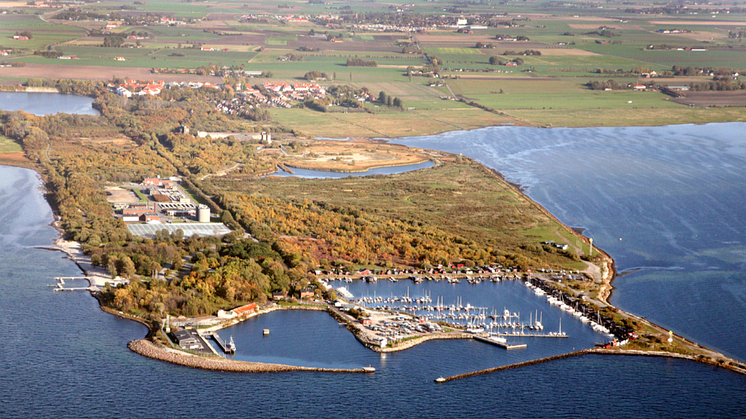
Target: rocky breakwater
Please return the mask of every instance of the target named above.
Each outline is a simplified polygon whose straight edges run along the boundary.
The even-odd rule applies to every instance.
[[[395,343],[394,346],[382,348],[378,347],[372,347],[371,349],[377,352],[394,352],[408,349],[425,342],[432,340],[468,339],[473,339],[473,335],[465,333],[455,333],[434,333],[417,337],[403,341]]]
[[[146,357],[188,367],[210,370],[233,372],[246,372],[257,373],[303,371],[341,373],[365,373],[364,369],[345,369],[323,368],[296,366],[231,360],[212,356],[197,356],[176,350],[160,347],[145,339],[131,341],[127,347],[132,351]]]

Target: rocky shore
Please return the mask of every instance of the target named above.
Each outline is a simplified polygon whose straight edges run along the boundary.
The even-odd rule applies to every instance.
[[[218,371],[263,373],[299,371],[343,373],[364,373],[363,368],[355,369],[342,369],[307,367],[231,360],[216,357],[206,356],[198,356],[179,351],[159,347],[147,340],[143,339],[130,341],[127,348],[138,354],[149,358],[184,366],[195,368]]]

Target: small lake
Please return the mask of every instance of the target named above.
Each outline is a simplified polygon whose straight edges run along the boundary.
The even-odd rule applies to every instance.
[[[16,111],[21,110],[28,113],[36,115],[44,115],[60,113],[84,115],[99,115],[98,111],[92,107],[93,99],[89,97],[56,93],[28,92],[0,92],[0,109],[6,111]]]
[[[351,176],[358,177],[378,175],[389,175],[398,174],[432,167],[436,164],[431,161],[410,165],[375,168],[362,172],[338,172],[314,170],[295,168],[291,168],[293,173],[288,172],[281,169],[276,173],[272,174],[268,176],[291,177],[297,177],[311,179],[317,179],[332,178],[330,179],[345,178]]]

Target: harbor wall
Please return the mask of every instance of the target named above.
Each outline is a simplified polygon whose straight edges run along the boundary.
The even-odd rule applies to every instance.
[[[364,373],[364,369],[342,369],[295,366],[231,360],[212,356],[197,356],[174,350],[159,347],[144,338],[129,342],[128,348],[138,354],[149,358],[184,366],[201,369],[232,372],[244,372],[259,373],[282,372],[298,371],[344,373]]]

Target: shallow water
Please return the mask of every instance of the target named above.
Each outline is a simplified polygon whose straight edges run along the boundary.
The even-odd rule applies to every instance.
[[[93,99],[85,96],[69,95],[57,93],[28,92],[0,92],[0,109],[7,111],[14,111],[21,110],[36,115],[41,115],[61,113],[88,115],[99,115],[99,112],[92,107]]]
[[[338,172],[304,169],[296,168],[292,168],[293,173],[288,172],[281,169],[276,173],[272,174],[268,176],[291,177],[296,177],[312,179],[325,178],[334,178],[359,177],[377,175],[389,175],[402,173],[427,168],[434,166],[433,161],[429,161],[410,165],[375,168],[362,172]]]

